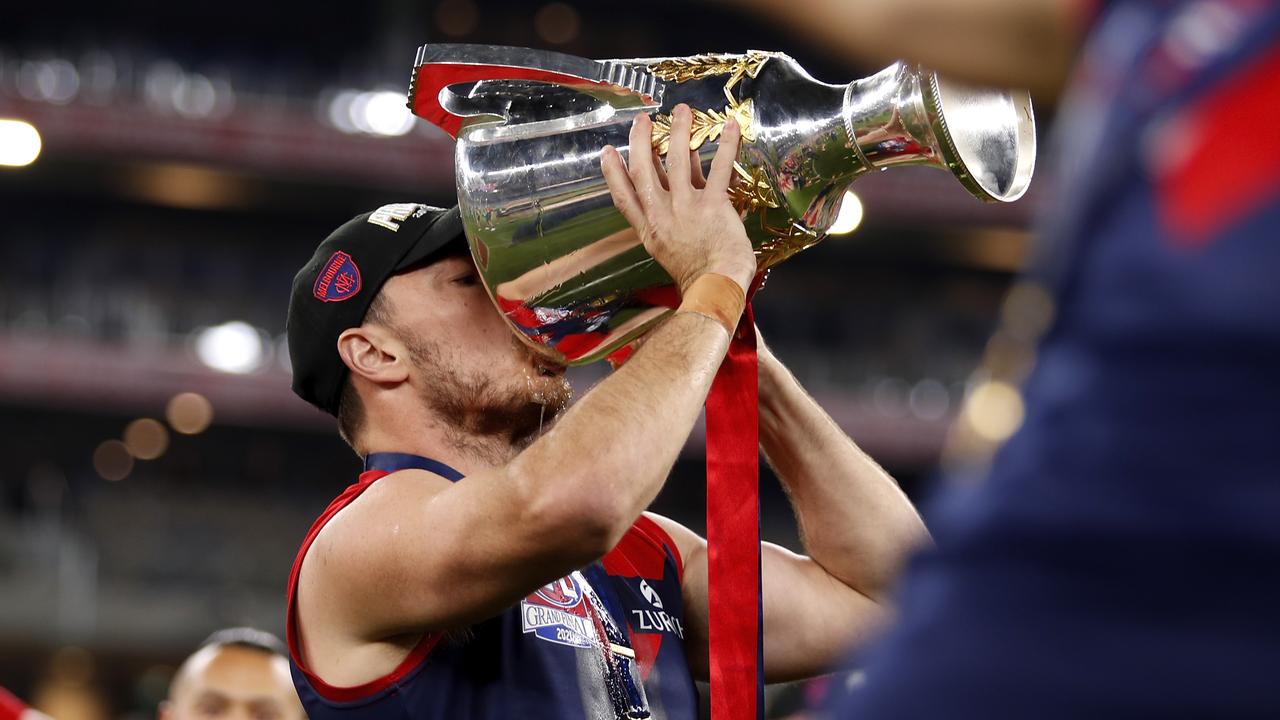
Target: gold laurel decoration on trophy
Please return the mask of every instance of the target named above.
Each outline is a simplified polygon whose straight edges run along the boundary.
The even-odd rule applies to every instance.
[[[771,237],[753,249],[757,258],[758,269],[766,270],[820,241],[823,235],[794,224],[784,227],[775,227],[769,224],[763,214],[759,215],[760,225]]]
[[[771,238],[761,243],[754,251],[757,258],[758,268],[762,270],[768,269],[820,241],[821,236],[793,225],[788,228],[773,228],[762,221],[762,226],[771,234]]]
[[[735,162],[734,167],[736,177],[728,192],[732,204],[740,214],[756,215],[760,226],[770,237],[754,249],[760,269],[767,269],[821,240],[821,235],[792,223],[784,227],[778,227],[768,222],[766,211],[782,207],[763,167],[756,166],[749,170],[740,163]]]
[[[742,131],[742,138],[750,143],[755,141],[752,102],[750,99],[732,106],[726,106],[723,111],[692,109],[692,120],[689,146],[689,150],[696,150],[709,140],[718,140],[729,117],[734,117]],[[660,155],[666,155],[669,150],[672,118],[669,114],[657,114],[653,120],[652,143]]]
[[[779,207],[777,197],[766,177],[763,168],[757,166],[748,171],[741,163],[734,162],[734,169],[737,176],[736,181],[731,184],[728,193],[734,208],[740,213],[755,213],[765,209]]]
[[[748,142],[756,141],[752,100],[738,101],[732,91],[744,77],[755,78],[768,60],[777,54],[750,50],[746,55],[706,54],[692,57],[667,59],[649,65],[649,72],[663,80],[679,83],[720,75],[728,75],[724,88],[727,103],[723,111],[692,109],[693,117],[690,136],[690,150],[696,150],[707,141],[719,139],[728,118],[734,116],[742,130],[742,139]],[[755,248],[760,269],[767,269],[819,241],[822,235],[792,223],[784,227],[776,227],[767,220],[765,212],[782,206],[762,167],[754,167],[749,170],[738,162],[734,163],[736,177],[728,192],[732,203],[739,213],[758,215],[761,228],[771,237]],[[663,156],[670,150],[671,118],[669,114],[657,114],[653,120],[652,146]]]
[[[702,54],[689,57],[668,58],[648,65],[650,73],[662,80],[679,83],[722,74],[733,74],[744,64],[747,56],[735,54]]]
[[[662,80],[679,83],[719,75],[730,75],[729,79],[726,83],[726,94],[744,77],[755,78],[766,62],[777,54],[753,50],[743,55],[733,54],[706,54],[688,57],[663,59],[648,66],[650,73]]]
[[[727,102],[723,111],[694,109],[690,143],[690,150],[695,150],[707,141],[719,138],[728,117],[734,117],[742,129],[742,138],[748,142],[755,142],[751,99],[740,102],[731,92],[744,77],[755,78],[768,60],[776,54],[752,50],[744,55],[707,54],[683,58],[670,58],[649,65],[649,71],[660,79],[679,83],[719,75],[730,75],[723,86]],[[668,153],[671,119],[669,114],[659,114],[654,117],[653,145],[662,156]]]

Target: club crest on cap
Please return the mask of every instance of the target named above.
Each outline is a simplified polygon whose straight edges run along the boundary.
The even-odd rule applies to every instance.
[[[346,300],[357,294],[361,287],[361,277],[359,269],[350,255],[342,251],[337,251],[327,261],[318,275],[313,288],[313,296],[324,302],[336,302]]]

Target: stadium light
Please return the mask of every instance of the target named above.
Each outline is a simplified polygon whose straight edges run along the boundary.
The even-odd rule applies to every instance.
[[[377,91],[364,94],[363,102],[357,101],[352,106],[353,112],[358,108],[364,116],[354,121],[356,125],[373,134],[392,137],[405,135],[412,129],[414,120],[405,103],[405,96],[401,93],[393,91]]]
[[[386,137],[396,137],[405,135],[413,129],[415,119],[406,106],[405,97],[401,92],[387,90],[379,91],[360,91],[345,89],[336,92],[326,100],[325,114],[330,124],[346,134],[358,133]]]
[[[195,339],[195,350],[200,361],[210,368],[224,372],[238,374],[250,373],[261,367],[265,354],[263,341],[259,331],[247,323],[240,321],[233,321],[203,329],[198,332]]]
[[[32,164],[38,157],[42,149],[42,141],[39,133],[35,127],[29,123],[21,120],[11,119],[0,119],[0,165],[12,167],[22,167]]]

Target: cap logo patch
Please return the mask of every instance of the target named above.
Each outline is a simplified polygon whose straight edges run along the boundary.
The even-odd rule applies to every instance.
[[[346,300],[357,294],[361,287],[361,276],[358,268],[350,255],[342,251],[337,251],[328,260],[319,274],[313,287],[313,296],[324,302],[336,302]]]
[[[367,220],[370,224],[374,224],[396,232],[400,227],[399,223],[407,219],[411,216],[416,216],[425,211],[426,206],[418,203],[398,203],[385,205],[372,212]]]

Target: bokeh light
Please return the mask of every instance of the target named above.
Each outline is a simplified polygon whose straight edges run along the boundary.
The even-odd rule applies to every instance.
[[[909,407],[914,415],[924,420],[935,421],[943,418],[950,407],[950,397],[945,385],[936,379],[927,378],[918,382],[911,388],[908,398]]]
[[[42,149],[42,141],[39,133],[35,127],[29,123],[21,120],[9,119],[0,119],[0,166],[21,167],[29,165],[37,159]]]
[[[93,466],[98,475],[108,481],[119,481],[127,477],[133,469],[134,459],[125,444],[119,440],[112,439],[103,442],[97,446],[92,457]]]
[[[27,99],[61,105],[66,104],[74,99],[80,88],[80,78],[77,70],[71,62],[61,57],[44,60],[32,60],[21,62],[17,76],[17,89],[20,95]]]
[[[350,89],[344,89],[335,93],[328,100],[325,112],[328,122],[344,133],[354,133],[358,131],[351,119],[351,110],[353,102],[360,93],[356,90]]]
[[[153,460],[160,457],[167,449],[169,443],[168,430],[159,422],[150,418],[140,418],[130,423],[126,428],[123,434],[124,443],[131,454],[139,460]]]
[[[208,428],[212,421],[214,414],[212,405],[208,399],[198,393],[190,392],[184,392],[173,397],[166,406],[166,418],[170,426],[178,433],[189,435],[199,434]]]
[[[988,380],[975,387],[967,400],[964,411],[964,419],[979,436],[991,442],[1002,442],[1011,436],[1021,425],[1024,418],[1024,405],[1022,397],[1018,389],[1009,383],[997,380]]]
[[[541,7],[536,13],[534,19],[534,28],[539,37],[546,42],[554,44],[565,44],[577,38],[580,30],[581,22],[578,12],[571,6],[562,2],[552,2]]]
[[[247,323],[240,321],[232,321],[223,324],[203,329],[197,333],[195,344],[196,353],[201,362],[212,369],[235,374],[251,373],[262,366],[265,350],[263,340],[257,329]]]
[[[373,134],[385,136],[402,136],[413,128],[414,118],[407,107],[404,93],[392,91],[379,91],[366,94],[369,96],[362,106],[363,112],[362,123],[357,122]]]
[[[343,89],[321,99],[324,115],[330,124],[346,134],[360,133],[384,137],[396,137],[405,135],[413,129],[415,121],[414,117],[407,107],[405,95],[401,92],[392,90],[364,91]]]

